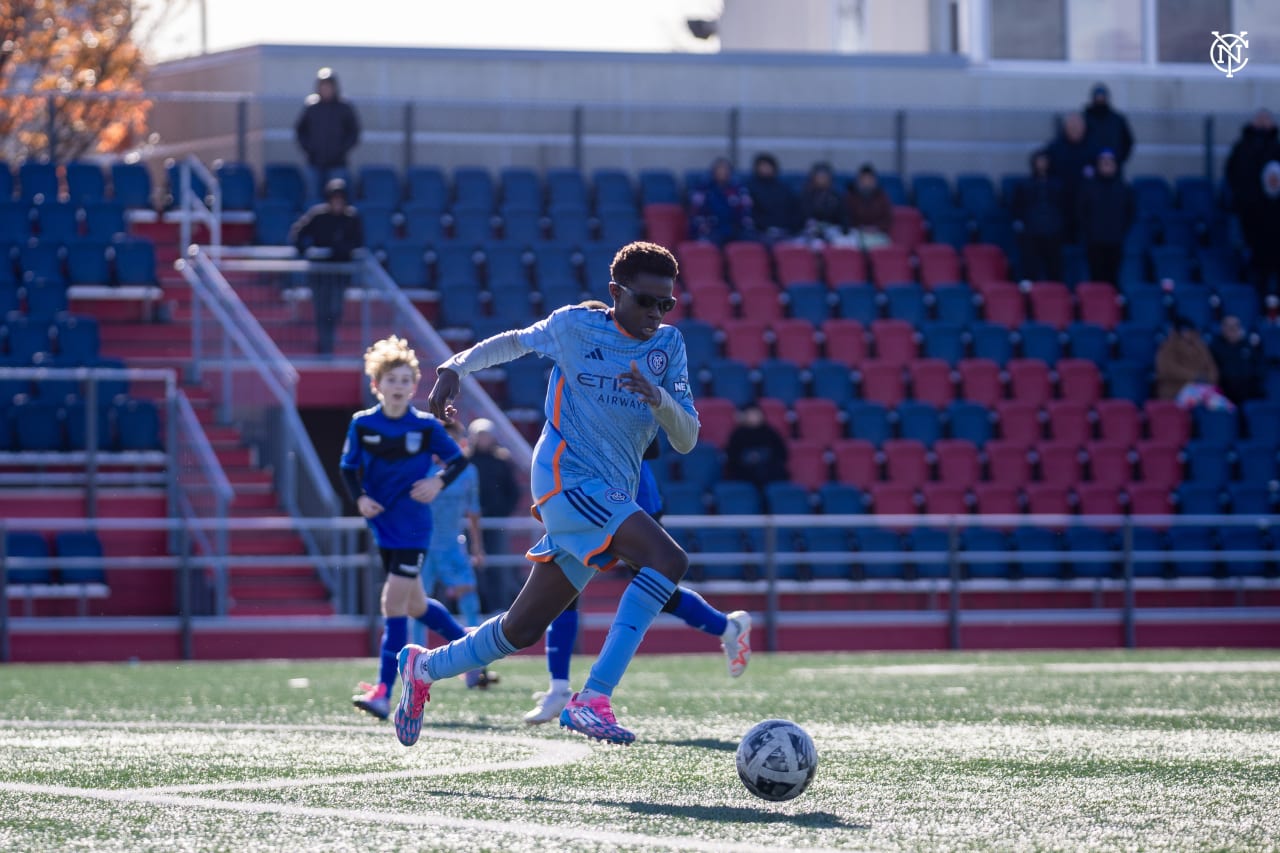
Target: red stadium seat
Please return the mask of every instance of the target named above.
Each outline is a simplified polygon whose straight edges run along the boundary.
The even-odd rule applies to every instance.
[[[1081,515],[1119,515],[1123,513],[1123,507],[1120,499],[1121,491],[1114,486],[1095,482],[1077,484],[1075,488],[1077,506]]]
[[[955,386],[952,380],[952,369],[946,361],[939,359],[919,359],[908,363],[908,369],[912,390],[912,398],[942,408],[951,403],[955,398]]]
[[[1003,483],[987,482],[980,482],[973,489],[976,511],[983,515],[1001,515],[1016,514],[1020,512],[1020,508],[1017,488]]]
[[[871,486],[870,492],[873,512],[879,515],[902,515],[915,514],[919,511],[915,501],[915,488],[895,483],[876,483]]]
[[[1003,484],[1017,489],[1021,488],[1031,481],[1031,468],[1027,447],[1018,443],[1002,441],[992,441],[987,443],[985,453],[987,459],[988,477],[991,482]]]
[[[685,241],[680,243],[676,251],[681,280],[690,286],[697,283],[710,282],[723,282],[725,277],[723,260],[720,250],[715,244],[704,241]]]
[[[764,322],[751,319],[738,319],[724,323],[726,357],[740,361],[754,368],[770,356],[766,336],[767,326]]]
[[[772,283],[763,280],[738,284],[737,289],[740,299],[739,313],[743,318],[764,323],[772,323],[782,318],[784,313],[780,290]]]
[[[1098,419],[1099,433],[1102,440],[1121,444],[1130,448],[1140,440],[1141,424],[1138,408],[1132,401],[1121,399],[1107,399],[1098,401],[1095,408]]]
[[[1109,330],[1113,329],[1122,319],[1121,306],[1115,289],[1111,284],[1104,282],[1082,282],[1077,285],[1075,291],[1082,322],[1095,324]]]
[[[1151,441],[1171,444],[1181,447],[1190,439],[1191,419],[1188,411],[1167,400],[1150,400],[1145,403],[1144,410],[1148,436]]]
[[[1035,450],[1039,463],[1039,481],[1065,488],[1073,487],[1081,481],[1080,447],[1076,444],[1059,442],[1045,442],[1036,446]]]
[[[1011,397],[1016,400],[1032,403],[1041,407],[1052,398],[1052,385],[1048,366],[1043,362],[1033,359],[1013,359],[1006,366],[1009,377]]]
[[[839,409],[833,401],[821,398],[801,398],[794,402],[795,424],[799,438],[829,447],[841,439],[843,428],[839,418]]]
[[[1059,379],[1059,391],[1062,399],[1074,401],[1091,407],[1102,398],[1102,378],[1096,364],[1088,359],[1060,359],[1056,366]]]
[[[689,310],[690,298],[687,292],[675,294],[677,298],[676,306],[664,316],[663,322],[669,325],[675,324],[689,317]]]
[[[887,284],[902,283],[913,283],[915,279],[914,269],[908,249],[898,245],[889,245],[871,249],[868,254],[873,280],[877,287],[883,289]]]
[[[714,397],[704,397],[697,400],[697,407],[700,424],[699,439],[722,449],[736,423],[737,410],[733,403],[727,399]]]
[[[821,281],[819,270],[817,254],[807,246],[779,243],[773,247],[773,258],[777,269],[778,279],[782,286],[786,287],[796,283]]]
[[[1024,489],[1028,512],[1034,514],[1057,515],[1071,514],[1070,491],[1066,488],[1057,484],[1045,483],[1033,483],[1027,485]]]
[[[1026,448],[1030,447],[1042,440],[1042,426],[1040,408],[1037,404],[1021,401],[1011,400],[998,402],[994,408],[998,418],[998,425],[1001,437],[1004,442]]]
[[[1136,447],[1141,481],[1149,485],[1160,487],[1170,491],[1182,482],[1182,464],[1180,458],[1180,446],[1173,444],[1153,440],[1139,443]]]
[[[962,515],[968,513],[968,506],[966,500],[966,488],[957,485],[931,482],[923,484],[921,491],[923,498],[925,512],[932,514],[945,514]]]
[[[643,215],[646,233],[649,241],[659,244],[674,252],[681,243],[686,241],[688,230],[688,222],[684,209],[680,204],[666,203],[652,203],[644,206]]]
[[[686,290],[690,316],[716,326],[720,326],[734,317],[732,295],[726,283],[709,280],[704,280],[688,284]],[[670,323],[670,316],[666,319]]]
[[[1074,305],[1071,292],[1064,283],[1052,281],[1038,281],[1033,284],[1029,296],[1033,320],[1052,326],[1060,331],[1064,330],[1074,321]]]
[[[963,247],[962,255],[969,283],[976,289],[989,282],[1007,280],[1009,271],[1007,260],[1003,251],[999,246],[991,244],[971,244]]]
[[[1088,405],[1069,400],[1053,400],[1046,403],[1045,410],[1047,415],[1049,434],[1053,441],[1081,447],[1092,441],[1093,426]]]
[[[891,363],[901,367],[918,357],[918,346],[915,329],[908,322],[900,320],[883,319],[874,321],[871,330],[872,336],[875,343],[878,360]]]
[[[789,438],[793,432],[792,424],[787,405],[780,400],[772,398],[762,397],[755,400],[764,414],[766,422],[785,438]]]
[[[934,448],[937,464],[937,479],[941,482],[965,488],[970,488],[981,480],[981,461],[977,446],[963,439],[943,439],[935,442]]]
[[[885,442],[882,449],[885,457],[886,471],[886,479],[891,482],[909,486],[913,489],[917,489],[930,479],[930,467],[928,459],[928,450],[923,443],[909,439],[893,439]]]
[[[959,257],[954,247],[945,243],[925,244],[917,246],[916,253],[919,266],[919,275],[921,283],[928,291],[941,284],[957,283],[962,282]]]
[[[778,358],[787,360],[802,367],[808,367],[818,356],[818,348],[815,328],[809,321],[800,319],[784,319],[773,322],[772,327],[775,339],[775,353]]]
[[[790,480],[814,492],[829,480],[829,469],[825,444],[800,440],[790,442],[788,446],[788,468]]]
[[[989,283],[982,289],[984,318],[989,322],[1000,324],[1012,329],[1021,325],[1026,320],[1023,294],[1016,285],[1008,283]]]
[[[906,391],[903,370],[900,365],[879,360],[867,360],[860,367],[861,380],[860,385],[861,396],[864,400],[881,404],[889,408],[894,408],[906,398]]]
[[[731,282],[740,290],[745,284],[766,282],[774,283],[767,251],[762,244],[755,242],[731,242],[724,247],[724,254]]]
[[[826,357],[851,368],[858,368],[867,357],[867,346],[865,332],[861,323],[857,321],[843,318],[833,318],[825,321],[821,328],[824,341],[823,349]]]
[[[833,288],[840,285],[869,282],[865,254],[859,249],[850,247],[828,246],[822,252],[824,273],[824,279],[828,286]]]
[[[1132,483],[1127,490],[1130,515],[1165,515],[1172,514],[1172,490],[1166,486],[1149,483]]]
[[[903,248],[909,252],[914,250],[920,243],[924,242],[925,232],[925,225],[923,216],[916,208],[907,206],[895,205],[892,210],[892,218],[890,236],[892,243]]]
[[[1088,443],[1086,450],[1090,472],[1090,481],[1098,485],[1110,488],[1114,491],[1126,487],[1132,480],[1130,453],[1130,444],[1106,441]]]
[[[994,407],[1004,396],[1004,387],[999,366],[993,361],[986,359],[965,359],[960,362],[957,367],[960,378],[960,390],[962,399],[990,407]]]
[[[834,444],[832,448],[834,456],[836,478],[839,482],[849,484],[865,490],[879,480],[879,466],[876,449],[870,442],[859,439],[842,439]]]

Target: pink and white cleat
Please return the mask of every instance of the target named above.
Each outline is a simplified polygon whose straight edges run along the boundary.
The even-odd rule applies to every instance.
[[[727,659],[728,671],[731,678],[737,678],[745,672],[751,657],[750,637],[751,621],[749,613],[742,611],[735,611],[727,614],[727,625],[722,637],[722,648]]]
[[[431,681],[418,677],[419,662],[428,651],[425,647],[409,644],[398,653],[398,670],[403,683],[402,694],[394,716],[396,734],[400,743],[405,746],[413,746],[419,738],[425,704],[429,701]]]
[[[582,700],[579,693],[575,693],[570,699],[559,717],[561,727],[576,731],[590,738],[616,744],[631,744],[635,739],[635,734],[618,724],[612,711],[609,696],[598,695],[589,700]]]
[[[390,712],[388,691],[385,684],[372,685],[362,682],[358,685],[360,692],[352,697],[353,704],[356,708],[366,712],[380,720],[386,720]]]

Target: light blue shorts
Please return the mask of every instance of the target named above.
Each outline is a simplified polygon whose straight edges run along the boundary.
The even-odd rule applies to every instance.
[[[460,544],[456,547],[428,551],[421,574],[424,588],[429,596],[438,582],[447,588],[458,586],[476,586],[476,577],[467,554]]]
[[[626,490],[607,485],[603,480],[592,479],[572,488],[559,491],[534,509],[534,515],[543,522],[547,533],[525,554],[531,561],[543,563],[554,561],[579,591],[598,573],[613,567],[619,561],[607,552],[617,529],[631,515],[642,510]]]

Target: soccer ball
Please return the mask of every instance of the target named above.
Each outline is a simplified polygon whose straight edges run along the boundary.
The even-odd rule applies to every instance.
[[[757,724],[746,733],[736,751],[737,771],[746,788],[754,795],[772,801],[783,801],[793,799],[805,791],[815,776],[818,759],[813,739],[799,726],[789,720],[771,719]]]

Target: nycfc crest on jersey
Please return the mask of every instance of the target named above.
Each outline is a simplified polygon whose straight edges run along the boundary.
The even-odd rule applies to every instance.
[[[650,370],[655,374],[660,377],[664,374],[668,366],[669,361],[666,352],[656,349],[650,351],[646,357],[647,364]]]
[[[606,494],[607,499],[612,502],[620,504],[624,504],[630,501],[630,496],[626,491],[616,488],[610,488]]]

